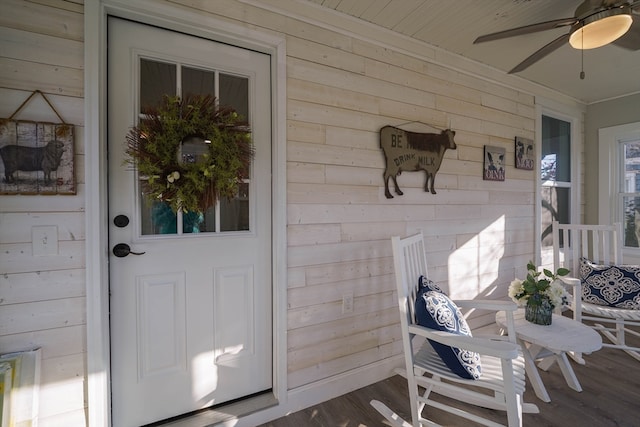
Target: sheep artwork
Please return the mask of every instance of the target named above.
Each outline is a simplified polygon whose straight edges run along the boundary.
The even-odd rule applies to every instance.
[[[64,150],[64,142],[52,140],[43,147],[31,147],[15,145],[6,145],[0,149],[0,153],[4,166],[5,182],[10,183],[15,182],[14,172],[18,171],[43,171],[45,184],[49,184],[51,180],[51,173],[57,170],[60,164]]]
[[[424,191],[436,194],[434,187],[435,176],[440,168],[446,149],[457,149],[454,140],[455,132],[449,129],[443,130],[440,134],[434,133],[423,133],[407,131],[393,126],[385,126],[380,131],[380,144],[385,156],[386,164],[384,173],[385,193],[386,198],[394,198],[389,189],[389,178],[393,180],[396,195],[404,195],[397,184],[397,177],[403,171],[415,171],[424,170],[426,175]]]

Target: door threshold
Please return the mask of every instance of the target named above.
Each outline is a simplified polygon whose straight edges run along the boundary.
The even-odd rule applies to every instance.
[[[151,424],[154,426],[169,427],[214,427],[220,423],[239,418],[270,407],[276,406],[278,401],[271,390],[243,398],[227,403],[225,403],[205,409],[183,416],[178,419],[172,419],[165,422]]]

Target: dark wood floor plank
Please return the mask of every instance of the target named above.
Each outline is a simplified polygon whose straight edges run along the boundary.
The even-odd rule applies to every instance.
[[[534,427],[582,426],[597,427],[640,427],[640,362],[632,358],[622,351],[605,348],[590,355],[585,355],[586,365],[581,365],[571,362],[583,390],[580,394],[568,387],[557,365],[553,365],[548,372],[541,372],[541,376],[551,398],[551,403],[539,401],[528,383],[524,401],[537,404],[541,414],[524,414],[524,425]],[[410,419],[406,382],[403,377],[396,376],[265,424],[258,427],[302,427],[311,426],[334,427],[374,427],[387,425],[382,417],[367,403],[373,398],[380,400],[405,419]],[[428,418],[444,426],[474,426],[470,422],[435,409],[428,409]],[[468,411],[485,415],[497,422],[506,423],[506,416],[500,412],[467,407]],[[629,339],[629,345],[640,345],[640,339]],[[438,396],[439,401],[451,401]]]

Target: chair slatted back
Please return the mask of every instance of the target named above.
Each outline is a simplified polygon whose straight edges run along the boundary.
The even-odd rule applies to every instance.
[[[584,257],[598,264],[609,265],[622,263],[622,230],[620,222],[609,225],[561,224],[554,220],[552,224],[554,263],[554,268],[564,267],[569,269],[572,277],[579,277],[580,258]],[[559,246],[562,241],[562,247]]]
[[[403,329],[403,333],[407,332],[408,324],[415,324],[415,310],[414,303],[418,288],[418,280],[421,275],[427,276],[428,272],[423,237],[422,232],[402,239],[397,236],[392,237],[392,242],[396,283],[401,314],[401,325]]]

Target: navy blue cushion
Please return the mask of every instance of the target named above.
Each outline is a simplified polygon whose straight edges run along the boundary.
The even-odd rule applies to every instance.
[[[427,278],[423,275],[422,274],[419,278],[419,292],[425,292],[429,290],[436,291],[441,293],[445,293],[437,286],[432,280]]]
[[[634,265],[598,265],[585,258],[581,258],[580,263],[580,276],[583,285],[582,290],[583,300],[590,303],[599,305],[636,310],[640,309],[640,266]]]
[[[417,324],[431,329],[448,332],[460,335],[472,336],[470,329],[460,310],[448,296],[441,292],[429,290],[419,292],[415,304],[415,312]],[[463,378],[470,379],[478,379],[481,374],[480,357],[478,353],[454,347],[448,346],[429,340],[432,346],[452,372]]]

